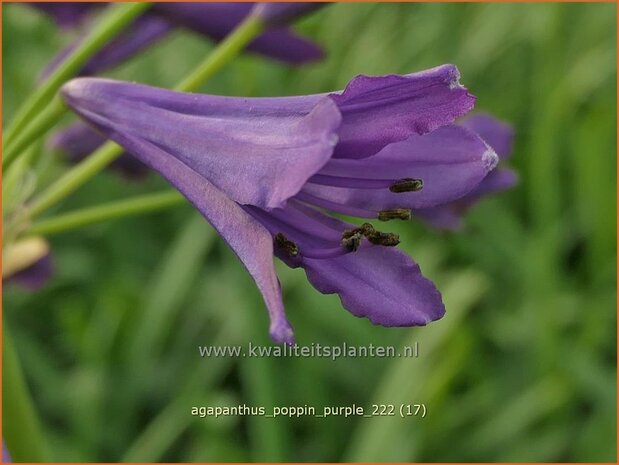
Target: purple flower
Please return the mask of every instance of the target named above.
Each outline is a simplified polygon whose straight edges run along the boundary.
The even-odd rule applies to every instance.
[[[61,152],[68,157],[69,162],[74,163],[80,162],[102,145],[106,140],[106,138],[83,123],[78,122],[60,130],[52,136],[49,142],[49,147],[53,150]],[[148,174],[149,170],[142,162],[128,154],[124,153],[112,163],[110,167],[128,179],[136,180],[143,178]]]
[[[216,41],[222,40],[252,11],[253,3],[191,3],[155,3],[152,8],[134,22],[126,31],[106,45],[85,64],[78,75],[93,75],[104,71],[125,61],[165,37],[176,27],[185,28]],[[282,27],[283,22],[279,21],[277,25],[269,23],[270,28],[248,45],[247,49],[288,63],[298,64],[316,60],[322,57],[322,50],[313,43],[296,35],[289,29]],[[41,8],[65,25],[78,23],[69,21],[65,18],[73,17],[81,19],[89,10],[91,4],[57,3],[55,8]],[[83,35],[59,53],[43,71],[42,77],[48,76],[83,40]],[[288,14],[289,20],[295,16]],[[315,8],[305,8],[310,11]]]
[[[136,19],[132,25],[115,39],[111,41],[85,63],[78,75],[90,75],[107,70],[127,60],[168,35],[173,29],[173,25],[164,19],[149,14]],[[80,36],[56,55],[44,69],[41,74],[41,79],[49,76],[80,44],[85,36]]]
[[[316,208],[382,220],[410,217],[411,208],[427,208],[453,201],[474,189],[495,165],[498,158],[486,143],[471,131],[450,124],[472,108],[475,99],[458,83],[459,75],[455,66],[447,65],[405,76],[357,77],[340,93],[274,98],[242,98],[188,94],[110,80],[81,78],[67,83],[61,91],[66,101],[84,120],[165,177],[207,218],[241,259],[261,291],[271,317],[270,333],[275,342],[293,342],[292,329],[286,317],[272,259],[274,253],[292,267],[303,267],[311,283],[322,293],[337,293],[349,312],[385,326],[424,325],[443,316],[445,310],[438,291],[409,257],[393,248],[399,241],[398,235],[381,232],[367,222],[359,226],[339,221]]]
[[[11,458],[5,445],[3,441],[2,444],[2,463],[9,463],[11,462]]]
[[[168,3],[154,3],[152,14],[160,16],[176,25],[206,36],[218,42],[224,39],[254,8],[255,3]],[[269,29],[247,46],[248,50],[288,63],[299,64],[317,60],[323,57],[322,50],[312,42],[300,37],[289,29],[282,26],[299,16],[298,14],[276,24],[268,23]],[[305,13],[312,11],[315,7],[306,9]],[[298,3],[299,6],[308,4]]]
[[[267,24],[271,26],[287,24],[302,16],[314,11],[327,5],[327,3],[321,2],[292,2],[288,3],[284,2],[260,2],[255,4],[252,13],[257,15]]]
[[[105,3],[90,3],[68,2],[29,2],[28,5],[42,11],[52,18],[53,18],[57,25],[63,29],[74,28],[80,25],[92,10]]]
[[[48,243],[40,237],[30,237],[17,242],[11,245],[6,251],[4,255],[3,266],[3,281],[15,284],[29,290],[33,291],[43,287],[53,274],[53,266]]]
[[[457,230],[463,227],[462,215],[485,196],[509,189],[518,183],[518,178],[516,171],[500,166],[488,174],[478,186],[465,196],[447,204],[431,208],[413,210],[413,215],[436,229]],[[502,162],[511,157],[513,141],[513,129],[507,124],[502,122],[487,114],[480,113],[467,118],[460,125],[479,135],[490,146],[494,149]]]

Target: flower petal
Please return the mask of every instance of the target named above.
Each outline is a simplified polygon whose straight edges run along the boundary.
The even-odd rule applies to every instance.
[[[90,2],[86,3],[76,2],[28,2],[29,6],[39,9],[54,19],[58,26],[62,28],[71,28],[79,26],[83,21],[88,13],[94,9],[107,3]]]
[[[413,218],[418,219],[434,229],[450,231],[457,231],[463,228],[464,224],[461,211],[460,211],[451,204],[435,207],[415,210],[413,213]]]
[[[383,210],[398,208],[426,208],[446,203],[462,197],[476,187],[496,165],[498,158],[492,150],[481,138],[464,128],[454,125],[449,125],[422,136],[413,136],[404,141],[390,144],[374,156],[362,160],[340,159],[331,159],[319,173],[323,182],[329,176],[336,178],[353,178],[357,180],[386,180],[388,186],[396,180],[406,178],[422,179],[424,188],[415,192],[392,193],[388,188],[378,189],[374,188],[368,189],[326,186],[314,184],[312,177],[301,192],[349,207],[360,208],[377,212]]]
[[[464,226],[462,218],[466,212],[485,196],[506,190],[514,186],[518,181],[518,177],[516,172],[510,169],[504,168],[498,168],[487,175],[475,189],[465,196],[451,203],[431,208],[421,209],[417,209],[413,211],[413,217],[420,219],[431,227],[438,229],[455,231],[460,229]]]
[[[154,4],[152,10],[153,14],[158,14],[180,27],[184,27],[217,41],[221,41],[247,16],[254,6],[254,3],[224,2],[189,2],[173,3],[163,2]],[[316,60],[322,58],[322,50],[314,43],[297,35],[292,31],[286,28],[268,29],[248,45],[247,49],[285,62],[296,64]]]
[[[476,100],[459,82],[460,75],[455,65],[444,65],[432,69],[404,76],[394,75],[372,77],[368,76],[358,76],[351,81],[342,93],[331,94],[343,114],[343,124],[339,131],[340,141],[333,156],[344,158],[363,158],[374,154],[390,143],[407,139],[414,134],[424,134],[449,123],[471,110]]]
[[[164,20],[152,15],[145,15],[134,21],[128,29],[116,38],[108,43],[87,61],[77,75],[95,75],[122,63],[157,41],[163,39],[174,28],[171,24]],[[41,73],[40,80],[44,79],[48,76],[79,46],[87,35],[82,35],[57,54]]]
[[[261,2],[255,4],[251,14],[259,17],[269,26],[286,24],[327,5],[325,2]]]
[[[293,331],[285,315],[279,282],[275,273],[273,261],[273,243],[270,233],[224,193],[197,172],[177,158],[172,157],[154,144],[130,133],[115,133],[116,141],[132,153],[149,153],[145,160],[150,167],[157,171],[175,187],[194,205],[225,240],[239,258],[255,281],[262,295],[270,315],[270,335],[276,342],[292,344],[294,340]]]
[[[33,264],[26,268],[13,274],[7,279],[7,283],[13,283],[28,290],[33,291],[40,289],[50,280],[54,273],[54,268],[51,256],[48,252],[47,254]]]
[[[510,125],[497,119],[490,115],[485,113],[478,113],[467,118],[459,124],[475,132],[491,146],[501,159],[507,159],[511,155],[513,146],[514,132]]]
[[[343,306],[357,317],[367,317],[372,323],[387,326],[410,326],[423,325],[441,318],[446,311],[439,292],[431,281],[422,276],[419,266],[404,253],[396,249],[376,246],[361,247],[357,252],[326,260],[304,259],[303,264],[309,280],[316,289],[325,294],[337,293],[340,297]]]
[[[307,247],[329,249],[339,247],[342,232],[355,226],[323,214],[292,199],[277,218],[272,217],[273,212],[263,212],[259,218],[274,235],[279,231],[284,232],[287,238],[299,245],[299,256],[291,258],[278,254],[290,267],[304,267],[309,280],[316,289],[325,294],[338,293],[344,307],[356,316],[369,318],[373,323],[388,326],[424,325],[441,317],[445,311],[440,294],[432,282],[423,277],[418,266],[404,253],[392,247],[377,246],[364,242],[357,251],[339,254],[330,258],[310,258],[302,255]]]
[[[251,204],[267,209],[276,208],[285,204],[286,200],[297,193],[310,176],[317,172],[331,157],[341,116],[335,104],[328,98],[310,99],[311,104],[293,111],[284,111],[276,102],[287,99],[248,99],[182,93],[110,80],[81,78],[71,81],[63,87],[63,95],[70,106],[87,121],[112,140],[118,141],[124,135],[135,137],[147,142],[144,147],[156,146],[167,153],[169,158],[177,159],[207,179],[232,199],[242,204]],[[127,150],[148,165],[151,151],[139,152]]]
[[[9,463],[11,462],[11,458],[7,448],[6,447],[4,443],[4,441],[2,441],[2,463]]]
[[[477,200],[482,197],[490,194],[505,191],[515,186],[518,182],[518,175],[514,170],[507,168],[499,168],[489,173],[477,187],[461,200],[464,201]]]

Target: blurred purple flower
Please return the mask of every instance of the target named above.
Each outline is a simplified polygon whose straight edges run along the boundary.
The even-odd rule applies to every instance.
[[[197,3],[192,2],[182,3],[163,3],[154,3],[152,14],[156,14],[180,27],[186,28],[210,38],[217,42],[223,40],[254,8],[254,3]],[[255,40],[247,46],[247,50],[255,52],[281,61],[293,64],[299,64],[318,60],[323,57],[322,49],[312,42],[297,35],[289,29],[284,27],[285,23],[280,21],[277,25],[273,24]],[[293,21],[297,16],[290,16],[287,22]],[[305,11],[310,12],[315,8]]]
[[[11,462],[11,458],[5,445],[3,441],[2,444],[2,463],[9,463]]]
[[[52,136],[49,142],[49,147],[54,150],[58,151],[67,156],[70,163],[78,163],[84,159],[102,145],[106,140],[106,138],[82,122],[78,122],[60,130]],[[151,171],[139,160],[124,152],[120,157],[115,160],[109,167],[118,172],[127,179],[135,180],[143,178]]]
[[[224,39],[254,8],[254,3],[210,3],[206,2],[170,3],[154,3],[150,10],[136,20],[125,32],[110,42],[85,64],[78,75],[93,75],[104,71],[125,61],[169,34],[176,27],[188,29],[217,41]],[[280,26],[285,23],[280,21],[248,45],[247,49],[288,63],[298,64],[316,60],[322,57],[322,50],[313,43],[296,35],[289,29]],[[95,4],[65,3],[56,3],[54,8],[40,8],[56,19],[62,25],[76,24]],[[76,47],[84,39],[83,35],[60,52],[43,71],[42,77],[49,76]],[[297,16],[288,14],[288,20]],[[308,12],[316,7],[307,9]]]
[[[104,4],[95,2],[91,3],[69,2],[27,2],[30,6],[44,12],[54,20],[58,26],[64,29],[79,27],[92,10]]]
[[[270,26],[283,25],[291,22],[298,18],[314,11],[327,5],[329,3],[321,2],[257,2],[253,8],[252,13],[260,17],[264,22]]]
[[[116,81],[87,78],[72,80],[61,91],[68,105],[91,125],[158,172],[187,197],[229,244],[249,271],[263,295],[271,318],[270,333],[275,342],[293,342],[292,329],[286,317],[272,258],[274,253],[292,267],[303,267],[311,283],[322,293],[338,293],[344,306],[355,315],[385,326],[424,325],[443,316],[445,308],[433,283],[422,276],[418,266],[406,255],[392,248],[399,243],[398,235],[380,232],[367,223],[357,227],[324,214],[315,207],[356,216],[382,219],[409,218],[412,208],[427,208],[453,201],[474,189],[495,166],[498,156],[476,134],[450,123],[470,110],[476,101],[459,82],[459,73],[452,64],[405,76],[355,77],[341,93],[274,98],[242,98],[189,94]]]
[[[16,284],[29,290],[37,290],[46,283],[53,273],[53,266],[50,254],[49,244],[42,237],[36,236],[31,236],[13,243],[4,250],[3,255],[3,282],[12,283]]]
[[[450,203],[431,208],[414,210],[413,215],[436,229],[457,230],[463,227],[463,214],[483,198],[489,195],[510,189],[517,184],[518,180],[517,172],[504,166],[500,166],[488,174],[478,186],[465,196]],[[497,154],[502,162],[511,157],[513,141],[513,129],[507,124],[500,121],[488,114],[479,113],[467,118],[459,124],[480,136]]]

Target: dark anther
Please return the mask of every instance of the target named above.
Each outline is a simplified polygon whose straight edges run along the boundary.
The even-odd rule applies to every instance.
[[[277,233],[274,238],[274,241],[277,247],[285,252],[292,257],[296,257],[299,252],[298,246],[294,242],[287,239],[282,233]]]
[[[421,190],[423,187],[423,180],[419,179],[409,178],[403,178],[393,183],[389,188],[390,191],[395,193],[414,192]]]
[[[385,210],[378,212],[378,219],[381,221],[388,221],[394,219],[407,220],[411,220],[411,209],[401,208],[397,208],[395,209]]]
[[[393,246],[397,246],[399,243],[399,235],[391,233],[384,233],[376,230],[373,234],[366,236],[369,241],[373,244],[392,247]]]
[[[362,235],[360,233],[356,233],[346,236],[343,235],[341,242],[342,247],[349,251],[354,252],[360,247]]]
[[[357,228],[343,231],[341,245],[349,251],[356,251],[360,245],[362,237],[366,237],[371,244],[387,246],[395,246],[399,244],[399,236],[396,234],[379,232],[369,223],[364,223],[363,225]]]

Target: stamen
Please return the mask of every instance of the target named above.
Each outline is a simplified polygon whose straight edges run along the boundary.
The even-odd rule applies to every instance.
[[[394,193],[415,192],[421,190],[423,187],[423,179],[404,178],[397,181],[390,186],[389,190]]]
[[[378,245],[393,247],[398,245],[400,241],[399,240],[399,235],[392,233],[384,233],[376,230],[373,234],[366,236],[368,240],[373,244]]]
[[[388,221],[394,219],[407,220],[411,220],[411,209],[403,208],[397,208],[395,209],[383,210],[378,213],[378,219],[381,221]]]
[[[341,243],[342,247],[351,252],[356,251],[359,247],[361,243],[362,234],[358,232],[350,235],[346,235],[346,230],[342,238]]]
[[[274,240],[276,246],[280,249],[285,252],[291,257],[295,257],[299,254],[299,249],[297,245],[292,241],[288,240],[284,235],[284,234],[280,232],[275,235]]]
[[[361,242],[361,238],[364,237],[368,239],[368,241],[375,245],[390,246],[395,246],[399,244],[399,237],[397,234],[389,233],[385,233],[378,231],[369,223],[365,223],[358,228],[344,231],[342,235],[341,246],[347,250],[353,252],[359,248]]]

